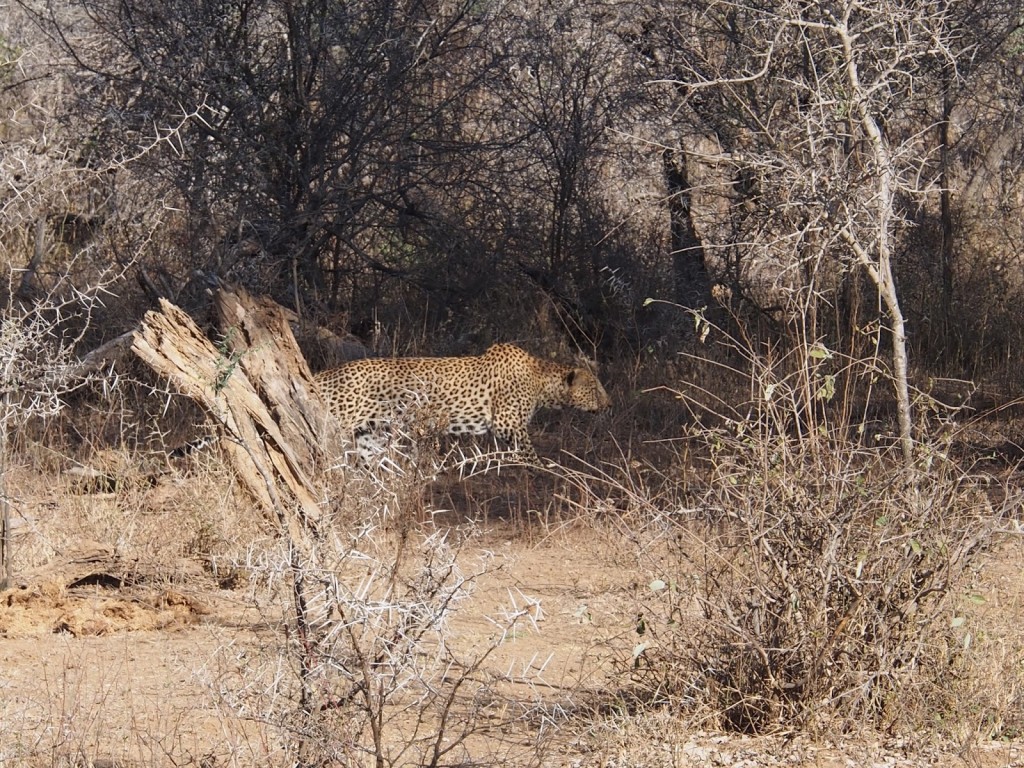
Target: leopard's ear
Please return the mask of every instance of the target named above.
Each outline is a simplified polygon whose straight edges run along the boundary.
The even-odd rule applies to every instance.
[[[566,373],[564,379],[566,385],[571,387],[576,379],[577,369],[571,367]]]
[[[576,363],[578,367],[596,374],[598,373],[598,366],[596,360],[588,357],[581,353],[577,353],[576,358]]]

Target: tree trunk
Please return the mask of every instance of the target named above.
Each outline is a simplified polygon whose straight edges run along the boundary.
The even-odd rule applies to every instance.
[[[179,391],[197,401],[223,428],[220,444],[242,483],[267,514],[291,532],[293,542],[302,539],[285,510],[298,509],[300,528],[316,527],[321,517],[320,494],[312,479],[338,451],[326,410],[312,382],[312,377],[295,341],[283,310],[268,300],[258,301],[243,291],[234,292],[222,289],[215,298],[226,349],[217,349],[185,313],[166,300],[160,300],[161,312],[148,312],[139,331],[134,334],[132,350],[155,371],[170,380]]]
[[[940,197],[940,229],[941,311],[942,345],[947,349],[954,333],[954,324],[952,318],[954,287],[954,228],[952,208],[952,186],[950,162],[950,149],[952,142],[952,123],[951,118],[953,105],[948,74],[944,74],[942,117],[938,126],[939,155],[940,171],[939,177]],[[958,341],[955,352],[958,357],[963,352]]]
[[[869,109],[867,93],[861,82],[856,58],[853,53],[854,37],[845,25],[837,28],[843,47],[847,75],[858,121],[867,139],[870,168],[874,176],[875,192],[869,210],[875,217],[867,249],[849,228],[843,228],[842,234],[875,284],[891,324],[894,386],[898,410],[899,440],[904,462],[909,465],[913,459],[912,415],[909,391],[905,320],[901,308],[892,268],[893,220],[895,213],[896,170],[889,146],[875,117]]]
[[[674,299],[678,305],[691,309],[697,309],[708,304],[710,297],[710,283],[703,246],[692,220],[692,202],[685,154],[666,149],[662,155],[664,176],[668,193],[671,246],[675,294]]]

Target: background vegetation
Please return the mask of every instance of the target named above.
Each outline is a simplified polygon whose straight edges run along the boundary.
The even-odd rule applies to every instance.
[[[709,302],[711,283],[725,285],[746,313],[757,312],[776,335],[828,336],[831,347],[867,354],[860,330],[877,321],[894,330],[895,304],[907,318],[907,340],[928,373],[992,372],[1002,366],[1015,318],[991,315],[1012,310],[1019,203],[1021,20],[1013,2],[823,4],[759,3],[459,3],[179,2],[160,4],[88,1],[10,4],[3,34],[4,245],[24,284],[40,280],[85,250],[95,266],[130,263],[143,302],[160,295],[194,306],[209,275],[225,277],[365,338],[381,327],[412,339],[424,332],[457,350],[485,344],[497,335],[540,340],[557,333],[613,353],[679,337],[671,313],[642,309],[647,296],[695,308]]]

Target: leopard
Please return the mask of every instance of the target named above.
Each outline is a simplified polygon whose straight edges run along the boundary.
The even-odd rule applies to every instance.
[[[609,409],[612,403],[592,364],[563,365],[531,354],[511,343],[498,343],[476,356],[369,358],[352,361],[316,374],[313,379],[325,404],[342,428],[343,435],[354,437],[361,464],[368,466],[381,447],[376,436],[404,413],[414,412],[429,423],[426,428],[455,435],[481,435],[489,433],[508,448],[514,459],[527,465],[543,466],[531,441],[528,426],[538,409],[570,407],[595,414]]]

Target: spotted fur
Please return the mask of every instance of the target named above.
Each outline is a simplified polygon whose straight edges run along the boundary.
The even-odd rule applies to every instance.
[[[593,413],[610,408],[610,399],[590,366],[566,366],[538,358],[510,344],[496,344],[479,356],[435,358],[381,358],[357,360],[317,374],[314,378],[330,411],[336,416],[345,432],[355,436],[361,457],[366,462],[374,451],[374,433],[401,416],[413,412],[432,429],[458,434],[484,434],[488,431],[516,452],[523,462],[540,464],[526,428],[538,409],[568,406]]]

